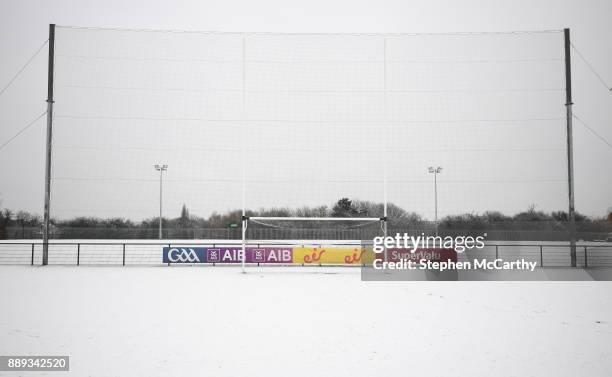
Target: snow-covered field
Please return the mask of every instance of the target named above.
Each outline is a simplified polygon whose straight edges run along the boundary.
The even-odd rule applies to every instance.
[[[170,267],[0,266],[0,355],[70,355],[71,376],[398,376],[608,376],[612,367],[612,282],[361,282],[358,268],[309,267],[252,267],[244,275],[235,267],[174,266]],[[52,377],[66,372],[48,372]],[[35,376],[33,371],[22,375]]]

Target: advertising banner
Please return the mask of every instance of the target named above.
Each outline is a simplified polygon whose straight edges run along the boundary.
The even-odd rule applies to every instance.
[[[163,247],[163,263],[205,263],[206,261],[205,254],[206,256],[205,247]]]
[[[351,248],[347,247],[342,248],[338,247],[302,247],[294,248],[294,262],[297,264],[337,264],[341,265],[345,264],[352,265],[359,265],[372,262],[374,253],[366,250],[360,246]]]
[[[387,248],[387,261],[392,262],[397,262],[403,259],[412,261],[416,263],[423,259],[431,261],[449,261],[457,262],[457,254],[455,250],[451,248],[418,248],[413,253],[410,249],[402,248]],[[376,257],[380,259],[384,259],[383,253],[377,253]]]
[[[376,255],[371,250],[360,246],[356,247],[246,247],[246,263],[279,264],[310,264],[317,265],[321,264],[340,265],[361,265],[371,263]],[[183,246],[179,247],[163,247],[163,263],[242,263],[242,246],[208,247],[196,247]]]
[[[287,247],[281,247],[273,248],[271,247],[257,248],[250,247],[246,249],[246,263],[280,263],[289,264],[293,263],[293,248]],[[209,263],[241,263],[242,259],[242,248],[239,246],[232,246],[230,247],[224,247],[206,248],[206,261]]]

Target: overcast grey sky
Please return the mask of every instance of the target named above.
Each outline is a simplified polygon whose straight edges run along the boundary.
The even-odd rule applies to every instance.
[[[411,33],[481,31],[537,30],[571,28],[573,42],[608,82],[612,81],[612,2],[606,1],[290,1],[103,1],[5,1],[0,4],[0,46],[3,58],[0,62],[0,85],[4,85],[47,37],[48,24],[106,27],[228,31],[315,32]],[[566,186],[561,181],[548,186],[496,187],[480,188],[486,197],[469,198],[470,188],[450,189],[465,173],[474,157],[466,159],[460,166],[450,154],[439,158],[411,159],[414,164],[400,165],[412,174],[429,161],[449,168],[440,177],[441,214],[492,209],[515,212],[532,203],[545,210],[565,209]],[[0,152],[0,199],[4,207],[42,212],[44,165],[43,157],[45,131],[44,121],[38,123]],[[575,122],[576,209],[589,215],[602,216],[612,204],[612,150]],[[45,109],[46,85],[46,54],[41,54],[13,85],[0,98],[0,142],[6,140]],[[575,111],[604,137],[612,141],[612,97],[575,56],[574,63]],[[89,214],[71,210],[78,206],[96,208],[96,215],[120,215],[138,218],[155,216],[156,207],[155,184],[148,181],[151,188],[144,197],[138,190],[129,193],[138,204],[133,211],[121,212],[126,203],[114,203],[109,211],[100,210],[100,204],[85,203],[74,193],[58,188],[56,209],[66,215]],[[177,213],[183,201],[187,201],[193,212],[203,215],[235,206],[232,202],[223,202],[222,197],[235,194],[236,206],[240,206],[239,193],[234,186],[217,188],[216,201],[225,203],[217,207],[210,204],[212,195],[188,182],[181,189],[190,193],[168,200],[168,212]],[[430,176],[414,177],[412,186],[389,185],[389,199],[408,209],[432,218]],[[534,177],[556,180],[563,177],[565,161],[557,161],[565,152],[561,151],[533,165],[533,157],[516,158],[508,166],[522,166]],[[268,190],[267,197],[253,195],[253,206],[291,205],[292,195]],[[564,133],[551,134],[534,132],[525,145],[563,147]],[[497,155],[488,155],[488,163],[476,162],[474,168],[483,174],[508,161]],[[375,154],[371,161],[359,161],[360,170],[352,172],[356,176],[378,174],[372,167],[378,167]],[[521,116],[536,114],[541,107],[526,97]],[[295,201],[295,205],[329,204],[325,195],[312,195],[312,203],[301,199]],[[381,193],[377,187],[354,191],[362,199],[381,200],[380,196],[362,197],[368,192]],[[298,180],[299,174],[281,170],[272,172],[276,180],[285,177]],[[169,170],[169,190],[173,190],[172,179],[179,181],[186,173]],[[434,135],[439,135],[446,150],[453,148],[447,134],[441,129]],[[521,135],[506,130],[507,134],[496,134],[500,138],[516,142]],[[400,136],[400,141],[415,148],[413,133]],[[142,170],[136,176],[155,180],[154,172]],[[371,139],[370,131],[362,131],[356,142]],[[219,158],[218,165],[231,167],[232,158]],[[311,184],[317,177],[311,171],[303,178]],[[125,156],[104,156],[112,164]],[[115,194],[119,197],[127,193],[117,185]],[[333,170],[320,173],[328,178],[336,175]],[[492,174],[492,179],[503,181],[503,174]],[[543,71],[539,78],[545,85],[547,76]],[[418,187],[413,195],[405,194],[412,187]],[[472,133],[483,144],[482,134]],[[414,75],[409,82],[418,82],[419,75]],[[563,86],[562,77],[554,87]],[[542,53],[536,42],[532,48]],[[83,101],[81,109],[86,109],[87,101]],[[200,171],[202,177],[208,176],[208,172]],[[81,195],[87,186],[80,186]],[[301,194],[313,193],[305,190]]]

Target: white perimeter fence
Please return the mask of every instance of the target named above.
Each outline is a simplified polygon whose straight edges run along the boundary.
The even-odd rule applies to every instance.
[[[78,241],[50,242],[49,247],[49,264],[56,265],[163,265],[163,247],[207,247],[212,248],[237,247],[241,244],[239,240],[177,241],[96,241],[88,240]],[[527,261],[536,262],[538,267],[570,267],[570,244],[563,242],[534,242],[496,243],[486,243],[483,249],[471,250],[458,254],[459,260],[487,259],[492,260],[499,258],[508,261],[523,259]],[[37,241],[0,242],[0,265],[42,265],[42,241]],[[612,267],[612,243],[595,242],[577,244],[577,267]],[[295,241],[250,241],[248,247],[345,247],[349,248],[362,245],[362,241],[322,241],[318,243],[297,240]],[[294,261],[293,266],[302,264]],[[361,266],[359,263],[352,266]]]

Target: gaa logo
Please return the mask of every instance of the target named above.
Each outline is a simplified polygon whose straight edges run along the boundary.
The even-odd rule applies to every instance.
[[[164,263],[200,263],[204,262],[203,256],[204,252],[203,248],[168,248],[164,247],[163,254]]]
[[[200,260],[195,252],[195,250],[191,248],[187,249],[183,248],[180,249],[174,248],[169,250],[168,255],[168,259],[172,262],[200,262]]]

